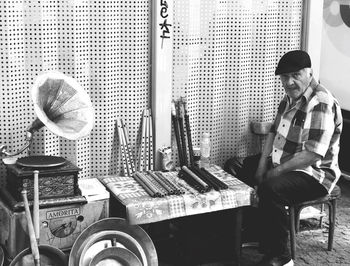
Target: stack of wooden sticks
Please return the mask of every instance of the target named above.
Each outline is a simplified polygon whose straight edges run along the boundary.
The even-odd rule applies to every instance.
[[[194,159],[192,142],[191,131],[189,120],[189,117],[187,109],[187,102],[185,98],[181,96],[180,100],[172,102],[172,121],[175,138],[176,139],[178,155],[181,167],[184,166],[194,165]]]
[[[153,128],[151,112],[149,109],[143,111],[138,137],[136,156],[136,163],[134,163],[127,127],[121,118],[117,120],[117,125],[122,161],[123,171],[125,176],[132,176],[145,190],[151,197],[161,197],[169,195],[180,194],[184,193],[180,182],[175,183],[168,180],[161,172],[153,171]],[[181,169],[178,176],[189,185],[200,193],[206,192],[212,189],[219,190],[228,188],[229,187],[205,169],[194,164],[190,125],[187,110],[186,100],[182,98],[177,103],[173,102],[172,115],[172,120],[179,156]]]
[[[147,109],[143,111],[142,115],[142,119],[140,128],[141,130],[139,134],[138,143],[137,148],[138,146],[137,164],[138,168],[137,166],[138,171],[142,171],[153,170],[154,165],[153,158],[153,122],[152,118],[151,111],[150,109]]]
[[[128,130],[125,124],[122,119],[117,119],[117,125],[119,141],[121,152],[123,170],[124,176],[128,176],[132,175],[135,171],[135,166],[133,157],[130,143],[128,134]]]
[[[117,125],[120,148],[122,161],[122,166],[123,172],[125,176],[131,176],[137,171],[142,171],[153,170],[153,128],[151,112],[149,109],[143,110],[140,128],[138,136],[138,140],[137,147],[136,156],[134,157],[129,139],[128,129],[126,125],[123,120],[119,118],[116,123]],[[136,164],[134,159],[136,157]]]
[[[227,189],[228,186],[209,173],[206,169],[202,168],[195,164],[194,159],[192,143],[191,132],[187,107],[187,103],[186,98],[182,97],[177,102],[173,101],[172,106],[172,120],[173,128],[178,150],[178,153],[181,169],[179,172],[179,177],[186,181],[190,185],[194,188],[201,193],[207,192],[212,189],[218,190],[223,189]]]
[[[172,182],[163,175],[162,173],[163,172],[147,170],[149,171],[142,172],[138,172],[134,173],[133,177],[144,189],[151,197],[162,197],[170,195],[178,195],[183,194],[186,192],[177,184]]]

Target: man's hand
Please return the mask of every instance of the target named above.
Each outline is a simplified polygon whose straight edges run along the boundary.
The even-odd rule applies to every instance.
[[[268,169],[268,162],[269,164],[268,158],[271,153],[272,149],[273,141],[274,141],[275,133],[270,132],[267,137],[264,145],[263,149],[256,172],[254,177],[257,185],[259,185],[263,180],[266,176],[266,173]]]

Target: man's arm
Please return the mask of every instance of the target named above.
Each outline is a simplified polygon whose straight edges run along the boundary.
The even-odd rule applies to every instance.
[[[268,165],[268,158],[270,155],[272,151],[273,144],[275,136],[275,133],[271,132],[270,132],[267,137],[265,142],[261,156],[255,176],[255,179],[258,185],[259,184],[261,183],[263,179],[263,175],[266,173]]]
[[[284,173],[298,169],[302,169],[307,167],[313,164],[320,159],[322,158],[319,154],[306,150],[304,150],[300,152],[295,154],[294,157],[287,161],[282,164],[281,164],[276,167],[271,169],[267,172],[266,177],[273,177],[278,176]]]

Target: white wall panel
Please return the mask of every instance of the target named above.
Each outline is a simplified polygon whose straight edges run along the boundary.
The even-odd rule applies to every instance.
[[[184,96],[188,99],[193,141],[194,145],[199,145],[200,136],[205,132],[210,132],[212,143],[212,161],[220,165],[230,157],[235,155],[244,156],[257,152],[257,140],[250,134],[249,125],[250,121],[271,121],[274,117],[277,105],[283,94],[283,89],[274,74],[276,63],[283,53],[289,50],[299,49],[300,45],[302,10],[302,1],[265,0],[257,1],[235,0],[197,0],[193,1],[181,0],[175,0],[174,5],[173,83],[173,99]],[[176,144],[172,147],[176,151]]]
[[[89,137],[76,141],[61,139],[44,129],[37,133],[29,154],[41,154],[62,156],[77,164],[81,168],[80,177],[95,177],[103,174],[120,172],[119,144],[116,135],[116,118],[123,118],[129,129],[129,135],[133,151],[135,151],[136,139],[143,110],[150,107],[150,19],[151,13],[149,1],[122,0],[118,1],[82,0],[78,1],[70,0],[14,0],[0,2],[0,40],[0,68],[1,72],[0,89],[1,104],[0,129],[0,143],[8,146],[10,151],[17,151],[24,143],[25,131],[35,116],[29,93],[34,80],[37,76],[46,71],[56,69],[76,79],[89,94],[95,109],[95,125]],[[1,165],[1,183],[5,176],[4,165]]]

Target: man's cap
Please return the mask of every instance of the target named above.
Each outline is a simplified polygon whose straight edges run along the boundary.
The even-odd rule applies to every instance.
[[[288,52],[283,55],[279,61],[275,71],[275,75],[279,75],[287,73],[290,73],[298,71],[304,68],[310,68],[311,66],[311,60],[307,52],[300,50],[294,50]]]

